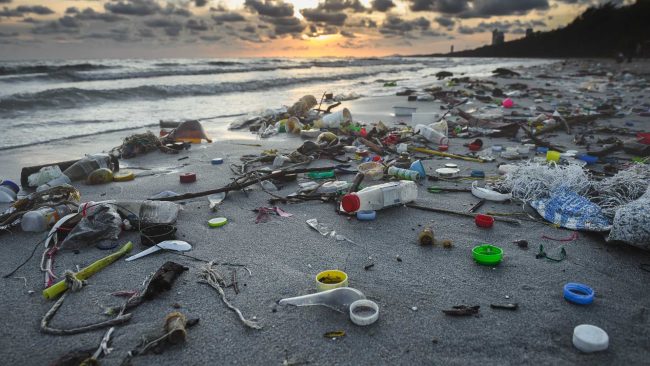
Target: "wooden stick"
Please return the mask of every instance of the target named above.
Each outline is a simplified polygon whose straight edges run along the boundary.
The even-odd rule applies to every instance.
[[[412,203],[405,204],[407,207],[432,212],[450,214],[474,218],[479,214],[473,213],[456,211],[439,208],[427,207]],[[522,223],[519,221],[496,216],[493,218],[497,221],[500,221],[512,224],[520,225]]]
[[[419,152],[437,156],[448,157],[462,160],[466,161],[484,163],[485,161],[479,158],[472,158],[460,155],[453,154],[437,151],[424,148],[413,147],[409,147],[408,150],[411,151]]]

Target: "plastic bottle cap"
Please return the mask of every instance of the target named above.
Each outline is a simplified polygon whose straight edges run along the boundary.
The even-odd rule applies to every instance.
[[[448,145],[439,145],[438,148],[439,151],[448,151]]]
[[[353,323],[360,326],[364,326],[372,324],[378,320],[379,312],[379,307],[375,302],[365,299],[355,301],[350,304],[350,318]]]
[[[445,166],[447,168],[458,168],[458,165],[453,163],[446,163]]]
[[[479,264],[483,265],[492,266],[496,265],[500,263],[503,257],[503,250],[499,247],[488,244],[484,244],[474,247],[472,250],[472,255],[475,261]]]
[[[494,217],[488,215],[480,214],[475,216],[475,224],[480,227],[487,228],[491,228],[493,225],[495,220]]]
[[[357,211],[360,207],[361,201],[360,203],[360,198],[355,194],[345,194],[342,199],[341,204],[345,212],[353,212]]]
[[[212,159],[211,162],[212,165],[217,165],[222,164],[224,160],[222,159],[224,158],[214,158],[216,159]]]
[[[180,182],[183,183],[191,183],[196,181],[196,174],[194,173],[184,173],[180,175]]]
[[[370,221],[375,220],[376,216],[376,211],[369,210],[367,211],[358,211],[357,214],[357,219],[361,221]]]
[[[9,187],[12,190],[16,193],[20,192],[20,188],[17,184],[10,180],[3,180],[1,184],[0,182],[0,185]]]
[[[217,218],[210,219],[208,222],[208,225],[213,228],[224,226],[228,221],[227,218],[221,217]]]
[[[135,175],[132,171],[124,170],[119,172],[114,173],[113,177],[113,181],[119,182],[130,181],[135,179]]]
[[[587,305],[592,303],[594,299],[594,291],[588,286],[583,284],[577,283],[568,283],[564,286],[563,291],[564,297],[566,300],[575,304],[583,305]]]
[[[587,353],[607,350],[609,343],[609,338],[607,333],[602,328],[587,324],[575,326],[572,340],[575,347],[581,351]]]

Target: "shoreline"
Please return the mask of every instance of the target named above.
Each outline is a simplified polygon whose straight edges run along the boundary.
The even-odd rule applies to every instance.
[[[524,221],[519,226],[497,222],[492,229],[477,228],[472,219],[399,207],[378,211],[376,221],[364,222],[335,214],[333,205],[313,201],[296,204],[279,204],[291,217],[272,216],[268,222],[256,224],[256,208],[269,206],[269,196],[256,185],[246,192],[231,192],[215,214],[209,211],[205,196],[184,201],[177,221],[178,238],[192,244],[190,255],[207,260],[244,264],[253,274],[239,270],[240,294],[227,287],[225,296],[249,318],[255,318],[264,328],[259,331],[244,328],[211,287],[197,283],[202,263],[169,253],[157,253],[130,263],[120,260],[93,276],[82,291],[69,294],[53,323],[64,328],[107,319],[102,314],[105,307],[120,305],[124,301],[109,294],[116,291],[141,289],[143,280],[169,259],[189,267],[168,292],[136,309],[130,322],[115,328],[112,353],[101,359],[102,364],[119,365],[127,352],[135,347],[143,333],[161,329],[165,315],[176,310],[201,321],[188,331],[188,341],[163,352],[134,358],[135,365],[224,364],[399,364],[604,364],[641,364],[650,357],[647,341],[650,337],[650,274],[639,266],[650,261],[650,253],[628,245],[605,243],[599,234],[581,233],[572,242],[551,241],[542,237],[565,238],[574,233],[545,223]],[[260,139],[247,131],[222,132],[221,137],[204,124],[215,143],[197,145],[175,156],[156,152],[121,161],[126,167],[165,168],[169,172],[138,178],[134,181],[96,186],[77,184],[82,202],[112,199],[142,199],[168,189],[180,194],[217,188],[233,182],[229,164],[241,162],[240,156],[276,149],[289,154],[306,141],[293,135]],[[3,338],[0,353],[8,364],[48,364],[72,349],[96,347],[106,329],[74,336],[52,336],[39,333],[39,321],[52,304],[41,297],[43,277],[38,267],[42,246],[38,246],[36,255],[13,278],[0,280],[1,307],[9,310],[0,334]],[[642,103],[646,88],[632,92],[621,89],[580,92],[580,84],[606,82],[607,78],[569,77],[589,63],[570,59],[565,66],[561,63],[521,69],[522,79],[487,78],[508,92],[508,85],[524,82],[530,91],[541,90],[543,102],[536,102],[530,97],[515,97],[515,111],[528,115],[531,105],[548,109],[557,100],[586,105],[585,95],[609,98],[608,94],[625,93],[627,103]],[[314,277],[322,270],[340,268],[348,274],[350,284],[380,306],[379,322],[363,328],[352,324],[348,316],[322,307],[287,307],[276,304],[281,299],[315,292]],[[349,108],[356,121],[412,124],[409,118],[391,116],[393,105],[417,106],[417,112],[446,113],[439,102],[407,102],[405,97],[390,96],[346,101],[334,111]],[[418,190],[418,204],[466,212],[479,200],[470,193],[428,193],[427,186],[466,188],[471,181],[440,181],[426,181]],[[5,274],[26,259],[43,233],[0,233],[0,266]],[[571,345],[573,327],[585,323],[604,328],[611,338],[608,351],[583,355]],[[28,159],[69,160],[74,157],[49,147],[23,147],[19,153],[0,156],[2,172],[18,171]],[[57,273],[89,264],[108,253],[91,246],[76,253],[67,250],[58,254],[55,267]],[[562,298],[562,287],[568,282],[586,283],[596,290],[596,301],[590,306],[571,305]],[[479,169],[495,176],[498,162],[480,163],[429,157],[422,161],[428,174],[450,162],[458,165],[463,175]],[[497,245],[505,250],[504,262],[495,267],[478,266],[471,258],[471,249],[482,242]],[[76,151],[93,154],[101,143],[121,144],[112,133],[93,139],[81,139],[67,142]],[[432,225],[437,240],[452,240],[453,249],[418,246],[417,233],[426,225]],[[650,117],[631,116],[598,120],[598,125],[620,127],[632,120],[635,130],[650,131]],[[314,217],[352,242],[323,237],[304,223]],[[480,307],[479,317],[449,317],[440,311],[461,304]],[[478,211],[512,214],[522,210],[517,204],[488,202]],[[477,116],[501,110],[473,100],[462,109]],[[566,248],[567,259],[559,263],[534,257],[541,243],[551,256]],[[467,154],[469,139],[452,138],[449,153]],[[505,138],[481,137],[485,145],[519,146],[520,142]],[[559,130],[550,141],[573,149],[573,136]],[[136,232],[120,235],[120,243],[133,240],[135,254],[142,249]],[[211,229],[206,222],[217,215],[228,218],[226,226]],[[490,309],[490,304],[518,303],[519,311]],[[179,173],[196,172],[196,183],[180,184]],[[541,71],[560,73],[563,79],[538,79]],[[322,334],[339,329],[347,335],[331,341]],[[285,196],[297,189],[294,182],[281,187],[279,194]],[[530,244],[528,251],[517,247],[514,240],[527,240]],[[335,162],[322,159],[308,166],[327,166]],[[211,165],[212,158],[224,158],[222,165]],[[647,75],[650,63],[636,66]],[[223,274],[230,279],[230,268],[219,267]],[[617,72],[616,65],[605,64],[601,67]],[[355,175],[340,175],[343,180],[351,181]],[[465,88],[460,84],[443,90]],[[364,270],[371,260],[374,266]]]

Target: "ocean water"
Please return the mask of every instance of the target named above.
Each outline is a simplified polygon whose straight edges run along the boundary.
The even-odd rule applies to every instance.
[[[403,88],[419,88],[442,84],[434,76],[438,71],[446,70],[471,76],[487,76],[496,67],[530,66],[549,62],[548,60],[463,58],[414,58],[389,57],[385,58],[351,59],[330,58],[308,59],[180,59],[146,60],[131,59],[109,60],[25,61],[0,62],[0,126],[4,132],[0,134],[0,150],[9,150],[31,145],[118,131],[134,130],[157,125],[160,120],[176,120],[220,116],[204,124],[208,131],[250,114],[292,103],[305,94],[312,94],[319,98],[325,92],[338,94],[354,92],[366,97],[390,95]],[[396,80],[399,86],[395,88],[382,87],[386,80]]]

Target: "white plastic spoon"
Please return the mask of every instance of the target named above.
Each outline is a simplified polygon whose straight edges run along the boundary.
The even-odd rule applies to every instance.
[[[129,257],[124,260],[131,261],[156,252],[162,250],[162,249],[175,251],[180,252],[185,252],[191,250],[192,246],[188,243],[184,241],[178,240],[166,240],[168,241],[163,241],[135,255]]]

